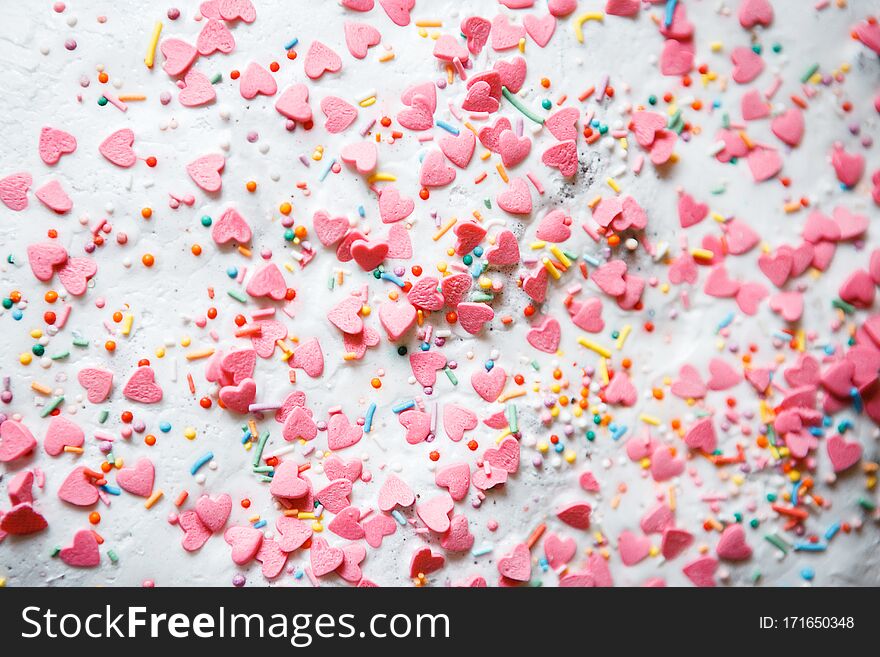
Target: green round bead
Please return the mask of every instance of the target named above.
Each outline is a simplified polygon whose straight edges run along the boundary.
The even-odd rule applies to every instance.
[[[295,232],[291,229],[287,229],[284,233],[284,239],[289,242],[294,240],[295,236]]]
[[[2,304],[5,309],[11,309],[13,305],[13,301],[9,298],[5,298],[2,300]]]
[[[548,99],[544,99],[541,104],[544,109],[547,110],[551,109],[552,105],[552,102]]]
[[[469,254],[463,256],[462,260],[465,265],[470,266],[473,262],[473,256]]]
[[[201,224],[205,227],[209,227],[212,225],[212,221],[213,221],[211,217],[207,215],[203,215],[201,218]]]
[[[594,431],[591,430],[586,432],[586,436],[587,440],[591,442],[595,440],[596,435]]]
[[[98,100],[97,102],[99,106],[105,106],[108,104],[108,100],[105,96],[101,96]]]
[[[656,105],[657,101],[657,97],[653,94],[648,97],[648,101],[650,105]]]
[[[32,348],[32,352],[37,356],[42,356],[45,352],[45,347],[41,344],[35,344]]]

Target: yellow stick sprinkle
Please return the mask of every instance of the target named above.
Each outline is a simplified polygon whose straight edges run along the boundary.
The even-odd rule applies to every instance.
[[[249,258],[252,256],[252,252],[249,249],[242,245],[238,245],[238,251],[244,256]]]
[[[602,200],[601,194],[596,196],[592,200],[587,203],[588,207],[595,210],[595,206]]]
[[[130,334],[133,323],[133,315],[129,313],[125,315],[123,322],[122,329],[122,334],[126,336]]]
[[[64,451],[68,453],[73,453],[80,454],[84,453],[84,452],[83,448],[68,445],[64,447]]]
[[[599,362],[599,368],[600,374],[603,384],[607,385],[610,381],[610,379],[607,367],[607,361],[605,358],[601,358]]]
[[[542,249],[546,246],[546,242],[542,241],[537,241],[530,244],[530,248],[533,250],[538,250]]]
[[[696,248],[691,250],[691,254],[695,259],[702,260],[711,260],[714,256],[714,252],[708,249]]]
[[[551,253],[566,267],[568,267],[571,265],[571,261],[559,248],[559,247],[554,245],[550,249]]]
[[[578,343],[582,346],[593,351],[601,356],[605,358],[611,358],[611,352],[606,348],[590,340],[585,337],[578,338]]]
[[[395,53],[393,52],[387,52],[386,54],[382,55],[379,59],[379,61],[384,63],[385,62],[389,61],[395,58]]]
[[[153,507],[164,494],[161,489],[156,491],[146,500],[144,505],[147,510]]]
[[[35,391],[47,396],[52,394],[52,389],[39,383],[35,381],[31,383],[31,389]]]
[[[721,223],[725,223],[726,221],[725,217],[720,214],[716,212],[711,212],[711,216],[716,222]]]
[[[122,95],[118,96],[118,100],[122,102],[143,101],[147,99],[146,95],[140,94],[131,94],[129,95]]]
[[[561,278],[561,274],[554,264],[553,264],[549,258],[545,257],[542,260],[542,262],[544,267],[556,281]]]
[[[668,490],[669,507],[671,511],[676,511],[676,497],[674,487],[670,486]]]
[[[496,169],[504,182],[507,183],[509,182],[509,178],[503,165],[500,163],[496,165]]]
[[[396,176],[392,174],[383,172],[377,172],[368,178],[368,183],[371,184],[375,182],[393,182],[397,180]]]
[[[613,189],[616,193],[620,193],[620,187],[619,185],[614,178],[610,177],[606,179],[606,184]]]
[[[359,102],[360,106],[365,108],[375,104],[376,100],[375,96],[372,96]]]
[[[467,129],[469,129],[476,137],[478,134],[478,132],[473,125],[469,122],[465,122],[464,124]]]
[[[496,438],[496,444],[499,444],[507,437],[513,433],[508,429],[507,429]]]
[[[617,339],[616,348],[619,352],[623,348],[624,344],[632,329],[632,325],[626,324],[622,329],[620,334]]]
[[[314,513],[310,512],[300,512],[296,515],[298,519],[315,519],[316,517]]]
[[[451,229],[457,222],[457,218],[453,217],[444,224],[433,237],[433,241],[437,241]]]
[[[154,28],[148,48],[148,50],[144,62],[147,67],[151,69],[153,68],[155,57],[155,53],[163,26],[162,21],[157,21]]]
[[[431,19],[432,20],[423,19],[415,22],[416,27],[420,27],[429,28],[427,27],[439,28],[443,26],[443,22],[441,20],[437,20]]]
[[[519,389],[504,393],[498,398],[498,403],[503,403],[511,399],[521,397],[526,395],[527,391],[524,389]]]
[[[525,38],[521,38],[518,43],[518,48],[521,53],[524,53],[525,51],[526,42]]]
[[[343,358],[345,361],[349,361],[356,360],[357,358],[357,354],[353,352],[345,352],[347,353],[343,354]]]
[[[573,24],[575,35],[579,43],[584,43],[583,26],[585,22],[592,20],[602,22],[604,19],[604,13],[600,12],[589,12],[580,15],[575,18]]]
[[[654,426],[658,426],[662,423],[658,418],[645,414],[639,414],[639,420],[647,424]]]
[[[215,352],[215,348],[205,348],[205,349],[188,352],[185,357],[189,361],[196,360],[212,356]]]

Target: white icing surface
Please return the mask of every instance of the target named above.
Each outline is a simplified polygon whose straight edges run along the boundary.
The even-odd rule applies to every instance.
[[[0,543],[0,576],[10,585],[227,585],[241,572],[252,586],[265,584],[258,562],[237,567],[220,533],[194,554],[182,550],[180,529],[167,521],[179,492],[188,490],[190,509],[201,494],[229,493],[234,501],[229,526],[259,515],[272,533],[279,510],[241,444],[241,427],[247,419],[216,407],[216,389],[203,377],[207,359],[187,361],[188,351],[250,347],[250,340],[234,338],[234,317],[268,305],[252,299],[241,305],[226,290],[245,290],[225,273],[229,266],[253,270],[267,248],[298,296],[277,318],[300,340],[319,337],[325,357],[324,375],[314,380],[298,369],[294,386],[279,353],[256,364],[257,402],[280,403],[291,390],[303,390],[317,420],[339,404],[352,422],[377,403],[373,431],[339,456],[362,459],[373,480],[354,484],[353,505],[373,509],[388,472],[395,472],[425,499],[437,494],[429,451],[440,451],[439,466],[464,460],[473,466],[500,433],[481,424],[455,444],[439,430],[436,442],[409,445],[391,407],[412,398],[470,406],[482,419],[505,407],[478,399],[468,381],[487,359],[526,378],[527,396],[516,398],[523,447],[520,470],[474,509],[475,488],[455,507],[469,518],[476,548],[492,547],[486,555],[447,554],[446,567],[428,577],[430,585],[456,584],[477,573],[496,585],[498,560],[544,521],[550,531],[578,540],[571,573],[584,568],[587,550],[608,549],[615,585],[637,585],[660,576],[670,585],[690,585],[682,570],[706,546],[713,555],[719,533],[702,529],[706,519],[761,521],[745,533],[755,554],[743,564],[720,562],[718,584],[802,585],[804,568],[813,569],[815,585],[880,585],[877,521],[856,500],[879,500],[858,464],[831,486],[824,444],[816,453],[816,489],[831,507],[811,510],[807,533],[821,536],[835,521],[864,526],[836,536],[825,553],[780,552],[762,537],[775,531],[795,542],[765,497],[791,489],[778,468],[745,474],[693,454],[682,476],[659,484],[623,450],[626,440],[645,431],[640,413],[664,422],[651,432],[684,455],[688,448],[668,427],[674,417],[688,428],[700,410],[723,414],[727,397],[737,398],[737,411],[755,414],[718,433],[720,451],[730,455],[742,443],[751,467],[770,453],[755,446],[759,399],[747,381],[691,407],[668,391],[682,364],[694,364],[706,379],[708,359],[719,355],[732,365],[754,343],[754,364],[791,366],[799,354],[772,341],[786,323],[764,303],[755,317],[745,317],[731,300],[708,297],[700,284],[662,289],[669,269],[639,248],[623,256],[633,271],[660,284],[646,286],[642,312],[625,312],[574,269],[550,285],[544,311],[562,324],[560,354],[551,358],[525,342],[527,297],[516,285],[522,267],[486,271],[505,288],[492,304],[497,319],[477,338],[456,327],[440,351],[457,363],[458,387],[440,374],[433,395],[425,396],[378,322],[378,305],[395,286],[335,257],[309,233],[317,256],[303,269],[290,257],[278,206],[290,201],[297,225],[312,227],[312,213],[323,208],[374,236],[387,233],[365,179],[347,165],[319,180],[327,164],[375,118],[398,115],[401,91],[415,83],[447,79],[444,67],[430,55],[434,44],[414,26],[396,27],[378,5],[363,15],[331,3],[259,1],[254,24],[234,24],[235,51],[199,59],[193,67],[209,77],[221,72],[216,103],[202,108],[180,107],[174,82],[161,69],[162,55],[150,71],[142,60],[155,20],[164,21],[162,36],[196,42],[198,3],[187,2],[174,22],[158,4],[96,0],[55,13],[50,2],[6,6],[0,37],[5,86],[0,117],[0,176],[27,170],[34,178],[28,210],[17,214],[0,205],[1,292],[22,291],[22,320],[3,310],[0,374],[11,377],[14,400],[0,411],[20,414],[41,445],[47,424],[40,409],[52,399],[29,389],[34,381],[64,394],[63,412],[86,431],[84,455],[44,453],[0,466],[4,483],[24,467],[45,471],[46,487],[36,491],[36,506],[50,523],[46,531]],[[418,263],[431,276],[454,243],[452,230],[435,242],[434,211],[442,222],[479,211],[493,238],[502,223],[517,234],[524,257],[544,254],[530,249],[539,217],[559,206],[575,219],[565,251],[601,258],[603,250],[580,227],[593,197],[613,195],[605,180],[612,176],[649,214],[644,240],[679,254],[682,234],[695,249],[705,234],[722,234],[712,218],[684,231],[675,210],[679,186],[720,215],[746,220],[771,247],[798,243],[808,210],[786,215],[783,203],[802,197],[828,215],[838,204],[875,218],[868,180],[878,161],[858,140],[878,133],[872,98],[878,75],[877,57],[848,33],[877,3],[851,1],[848,8],[779,7],[772,28],[754,31],[768,66],[749,85],[702,83],[697,72],[691,89],[656,70],[663,40],[649,14],[662,18],[662,6],[643,8],[637,20],[614,17],[584,24],[585,44],[576,42],[571,17],[561,19],[545,50],[527,38],[528,77],[519,99],[543,117],[540,100],[568,95],[567,105],[589,111],[612,129],[627,129],[629,107],[665,93],[701,99],[704,110],[681,109],[701,133],[675,147],[680,160],[659,170],[647,161],[639,176],[630,171],[637,156],[647,156],[630,134],[628,152],[609,136],[589,146],[578,136],[581,170],[571,183],[540,162],[541,153],[556,141],[525,118],[525,134],[534,137],[531,153],[510,175],[534,174],[546,189],[525,221],[499,210],[494,198],[505,185],[479,143],[470,166],[426,201],[418,199],[420,157],[437,145],[406,129],[380,127],[379,170],[397,176],[394,186],[417,204],[407,221],[416,256],[408,262],[386,261],[386,270]],[[724,165],[709,154],[724,111],[738,122],[740,95],[782,77],[773,108],[787,107],[790,94],[803,94],[800,76],[815,61],[825,74],[850,64],[844,83],[813,86],[802,144],[791,152],[772,135],[767,118],[747,124],[751,140],[781,148],[790,185],[753,182],[745,162]],[[598,366],[598,357],[576,343],[585,334],[571,323],[563,304],[569,285],[584,283],[579,298],[602,297],[606,330],[589,338],[612,349],[615,369],[628,357],[640,400],[633,408],[608,407],[615,423],[629,428],[620,441],[603,428],[591,444],[583,437],[593,420],[564,408],[548,427],[539,419],[558,364],[569,395],[578,397],[582,368]],[[89,525],[88,513],[58,500],[57,487],[77,464],[97,468],[103,458],[93,434],[98,428],[118,435],[113,454],[130,465],[144,455],[152,459],[163,498],[149,510],[134,495],[111,496],[110,508],[99,502],[102,562],[98,568],[72,569],[51,553]],[[93,255],[99,269],[86,296],[67,299],[74,311],[59,334],[44,330],[45,290],[63,288],[34,279],[24,250],[54,228],[73,257],[92,239],[89,227],[105,217],[113,228]],[[866,267],[879,232],[871,225],[864,244],[841,243],[827,272],[798,279],[806,288],[803,328],[817,332],[808,351],[846,344],[847,328],[831,332],[838,286],[854,266]],[[622,565],[615,546],[621,530],[639,532],[639,519],[674,488],[676,523],[696,535],[694,547],[670,562],[653,555],[632,568]],[[277,60],[279,93],[295,81],[308,83],[315,128],[288,131],[271,98],[243,99],[229,73]],[[724,2],[684,2],[696,29],[697,61],[728,77],[730,49],[752,39]],[[416,533],[410,524],[367,551],[363,576],[381,585],[409,585],[409,562],[414,550],[427,544],[442,553],[437,535]],[[342,334],[325,319],[329,309],[367,283],[372,312],[365,322],[383,336],[361,361],[343,361]],[[217,217],[231,204],[253,227],[252,258],[214,244],[199,217]],[[444,27],[425,30],[459,36],[459,22],[467,15],[495,16],[497,2],[417,2],[412,19],[442,19]],[[373,90],[377,98],[345,133],[330,135],[324,129],[319,100],[333,94],[354,104]],[[97,154],[101,140],[123,126],[133,129],[138,158],[155,157],[159,165],[118,169]],[[166,398],[155,407],[132,403],[120,391],[142,358],[150,359]],[[856,190],[841,190],[827,156],[836,140],[866,156],[867,172]],[[215,151],[227,157],[221,194],[204,194],[185,173],[188,162]],[[38,159],[37,138],[45,124],[73,133],[79,148],[51,168]],[[310,82],[301,68],[308,45],[316,38],[334,49],[344,61],[342,71]],[[371,23],[382,32],[382,43],[358,61],[346,50],[342,26],[345,19]],[[100,406],[88,403],[75,375],[87,365],[114,370],[114,394]],[[875,423],[849,409],[833,417],[855,423],[847,438],[863,444],[863,464],[879,460]],[[32,192],[50,179],[58,179],[75,204],[63,218],[43,207]],[[553,515],[557,506],[577,499],[594,507],[589,532],[568,527]],[[725,260],[732,277],[770,284],[756,268],[758,250]],[[447,107],[464,99],[464,84],[438,89],[437,119],[465,129]],[[33,329],[43,329],[46,356],[69,350],[69,358],[19,364],[18,355],[31,350]],[[571,465],[551,451],[536,468],[534,444],[547,441],[555,433],[577,457]],[[615,89],[614,102],[576,99],[606,73]],[[96,103],[105,88],[116,94],[145,94],[125,112]],[[326,483],[316,453],[299,446],[291,456],[311,463],[310,478],[317,489]],[[540,541],[532,551],[532,581],[553,586],[558,577],[536,563],[544,556]],[[266,454],[285,446],[278,425],[268,413],[256,426],[271,433]],[[488,45],[474,61],[469,75],[518,52],[495,53]],[[119,439],[124,409],[146,425],[145,433]],[[115,311],[134,314],[133,332],[124,337],[110,319]],[[594,472],[602,493],[585,493],[576,482],[583,471]],[[308,578],[284,572],[274,584],[308,587]],[[610,333],[629,324],[634,330],[619,352]],[[193,207],[169,208],[169,194],[195,196]],[[189,467],[209,449],[215,458],[194,477]],[[292,571],[308,565],[308,553],[299,549],[287,562]],[[733,311],[730,337],[717,336],[717,325]],[[219,314],[202,329],[193,322],[211,307]],[[514,122],[523,116],[504,100],[499,113]],[[287,60],[283,46],[296,36],[298,58]],[[602,2],[581,1],[575,14],[601,9]],[[441,312],[428,319],[435,331],[449,328]],[[412,331],[399,343],[418,350],[419,341]],[[348,543],[326,530],[320,534],[334,546]],[[98,83],[96,66],[110,74],[108,86]],[[325,431],[307,448],[326,449]],[[87,349],[71,345],[76,334],[90,341]],[[152,269],[140,264],[146,252],[157,258]],[[215,404],[205,411],[198,400],[209,393]],[[662,402],[651,398],[652,386],[665,389]],[[838,109],[845,98],[854,104],[852,115]],[[327,288],[339,268],[345,283]],[[317,146],[325,149],[322,162],[310,160]],[[385,48],[393,48],[394,60],[379,62]],[[118,345],[112,355],[102,347],[109,337]],[[861,125],[861,136],[850,135],[848,122]],[[154,447],[143,444],[147,432],[158,437]],[[724,497],[714,509],[702,496]],[[158,101],[164,91],[175,97],[167,106]],[[381,390],[369,385],[383,369]],[[345,584],[333,574],[321,584]],[[546,14],[544,1],[528,12]],[[448,133],[435,126],[434,141]],[[388,143],[392,129],[404,136]]]

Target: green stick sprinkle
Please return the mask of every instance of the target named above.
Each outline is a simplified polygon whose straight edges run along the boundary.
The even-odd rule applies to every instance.
[[[228,290],[228,295],[234,299],[242,303],[246,303],[247,299],[240,291],[232,289],[233,290]]]
[[[543,125],[545,120],[531,111],[531,110],[522,104],[521,101],[504,86],[502,86],[502,92],[505,98],[517,109],[528,118],[537,123]]]
[[[60,360],[69,357],[70,353],[69,351],[64,351],[59,353],[52,356],[51,357],[52,360]]]
[[[832,302],[832,306],[839,309],[844,311],[847,314],[853,314],[855,311],[855,307],[852,305],[840,299],[833,299]]]
[[[89,345],[89,341],[83,338],[74,338],[72,342],[74,346],[81,347],[88,347]]]
[[[777,537],[771,534],[769,534],[764,536],[765,540],[772,544],[785,554],[789,553],[786,545]]]
[[[59,396],[54,399],[49,405],[44,408],[40,415],[43,419],[46,417],[59,406],[64,402],[64,396]]]
[[[453,371],[447,367],[444,371],[445,371],[446,375],[453,385],[458,385],[458,380]]]
[[[109,412],[106,410],[102,410],[99,414],[99,423],[102,423],[101,424],[105,423],[109,416]]]
[[[814,64],[805,71],[801,78],[801,83],[807,83],[819,69],[819,63]]]
[[[512,433],[518,433],[518,419],[517,415],[516,406],[512,402],[508,402],[506,410],[506,416],[508,421],[509,427]]]
[[[259,441],[256,452],[255,452],[253,461],[252,463],[253,467],[259,467],[260,462],[265,445],[269,437],[269,432],[267,431],[262,434]]]

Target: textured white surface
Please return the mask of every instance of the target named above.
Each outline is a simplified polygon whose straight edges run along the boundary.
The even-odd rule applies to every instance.
[[[196,42],[198,3],[186,2],[175,22],[158,3],[95,0],[71,3],[60,15],[49,2],[5,3],[0,35],[4,80],[0,117],[0,175],[29,170],[35,185],[58,178],[75,203],[71,214],[58,218],[33,198],[22,214],[0,208],[3,295],[20,289],[28,305],[20,322],[4,310],[0,374],[11,377],[15,399],[3,412],[19,414],[41,442],[48,421],[38,416],[44,398],[28,389],[33,380],[64,392],[64,410],[86,430],[85,455],[51,458],[42,451],[27,461],[0,466],[4,482],[22,467],[40,467],[47,477],[36,503],[50,523],[46,532],[0,543],[0,575],[11,585],[137,585],[150,578],[160,585],[228,585],[242,571],[252,586],[265,583],[257,563],[238,568],[219,534],[193,555],[180,548],[181,531],[167,521],[180,490],[189,490],[189,508],[202,492],[233,496],[232,525],[259,513],[272,527],[279,512],[239,440],[244,419],[197,403],[211,390],[203,375],[206,361],[187,362],[187,350],[250,346],[234,336],[233,316],[261,306],[250,299],[246,307],[225,294],[238,285],[226,275],[227,266],[254,268],[262,249],[271,249],[273,262],[295,264],[284,276],[297,291],[291,319],[279,312],[293,337],[321,339],[326,363],[322,378],[296,377],[318,419],[339,404],[352,420],[377,403],[373,432],[341,456],[362,458],[373,481],[355,484],[352,502],[371,509],[387,471],[398,472],[422,497],[437,494],[428,453],[439,449],[442,463],[476,460],[498,435],[482,424],[457,445],[441,434],[433,444],[407,445],[391,406],[423,393],[372,314],[367,320],[383,339],[361,362],[343,362],[341,335],[324,316],[342,297],[367,283],[374,310],[392,288],[347,262],[345,284],[330,291],[326,283],[341,264],[313,238],[318,256],[302,270],[287,255],[277,206],[289,200],[297,222],[309,226],[317,208],[357,219],[359,204],[366,210],[358,225],[384,235],[375,200],[363,178],[347,167],[319,181],[326,162],[374,118],[400,111],[399,94],[413,83],[446,78],[431,52],[433,41],[392,23],[378,5],[369,14],[355,14],[331,2],[258,1],[256,23],[234,25],[235,52],[197,60],[195,68],[209,76],[222,72],[215,105],[194,109],[179,106],[175,84],[160,68],[146,69],[143,55],[155,20],[166,23],[162,34]],[[771,246],[797,242],[807,212],[787,215],[781,209],[788,196],[806,196],[826,214],[839,204],[874,217],[869,188],[841,192],[827,157],[835,140],[862,152],[846,123],[860,121],[863,135],[878,135],[872,99],[880,68],[874,54],[849,36],[849,29],[879,3],[851,1],[849,8],[814,11],[810,3],[779,3],[773,28],[756,32],[768,67],[753,85],[703,86],[697,73],[689,91],[656,70],[662,40],[648,14],[662,17],[662,6],[645,11],[635,20],[612,17],[585,26],[586,43],[576,43],[570,18],[561,20],[546,50],[529,41],[523,103],[539,108],[541,76],[551,78],[550,100],[568,93],[568,105],[596,111],[603,124],[626,128],[626,107],[668,92],[722,103],[716,111],[682,109],[701,134],[675,148],[681,161],[659,172],[651,165],[616,179],[648,212],[647,240],[680,249],[676,190],[680,185],[719,214],[747,220]],[[859,496],[873,497],[858,466],[831,487],[823,482],[830,468],[823,448],[818,454],[817,489],[833,506],[812,515],[808,529],[820,535],[834,522],[866,519],[861,531],[838,535],[825,554],[790,553],[784,560],[761,536],[783,525],[766,503],[767,493],[789,490],[782,476],[768,467],[735,484],[733,468],[720,469],[696,455],[675,484],[677,524],[695,533],[696,545],[669,564],[654,556],[631,568],[622,566],[614,546],[622,529],[637,531],[641,516],[670,486],[654,482],[604,430],[591,445],[582,437],[590,421],[563,410],[550,428],[538,417],[557,361],[576,396],[581,368],[597,364],[595,355],[581,348],[562,304],[568,284],[582,280],[575,270],[551,288],[545,309],[563,324],[561,355],[554,359],[527,345],[522,310],[529,300],[516,285],[518,268],[488,274],[505,285],[493,308],[517,319],[510,328],[497,321],[477,339],[456,328],[442,351],[459,364],[457,389],[441,376],[431,399],[468,405],[483,418],[503,407],[478,400],[467,381],[495,349],[497,365],[526,377],[529,394],[517,400],[523,444],[521,470],[473,509],[474,489],[455,511],[467,515],[478,546],[495,546],[481,557],[447,555],[447,566],[429,578],[434,586],[479,574],[496,584],[498,559],[545,521],[551,530],[578,540],[572,571],[578,571],[599,530],[608,538],[615,584],[636,585],[655,575],[676,586],[689,583],[680,570],[705,544],[713,552],[718,534],[701,528],[706,518],[758,517],[762,527],[746,532],[755,555],[742,565],[721,564],[730,584],[749,584],[757,572],[762,585],[800,585],[802,568],[814,568],[816,585],[879,584],[878,527],[855,503]],[[405,130],[403,139],[379,145],[379,169],[398,176],[396,187],[417,203],[410,220],[416,262],[433,274],[454,237],[433,242],[433,210],[444,220],[476,211],[513,229],[527,255],[538,219],[551,207],[564,207],[576,221],[565,250],[597,256],[602,251],[578,226],[591,215],[586,202],[611,192],[604,180],[623,163],[629,168],[640,150],[631,136],[628,155],[610,138],[586,147],[579,135],[582,171],[569,183],[540,163],[540,153],[554,141],[545,131],[535,138],[530,157],[510,175],[533,171],[547,189],[525,222],[482,204],[504,187],[491,160],[480,162],[481,146],[453,184],[418,200],[419,157],[434,146]],[[701,283],[690,290],[691,308],[684,310],[678,288],[647,287],[642,313],[624,313],[589,282],[581,294],[603,296],[606,331],[594,340],[611,346],[610,332],[632,323],[634,330],[619,355],[630,358],[640,399],[636,407],[613,409],[614,421],[640,433],[639,413],[690,423],[695,409],[669,394],[659,403],[650,392],[688,362],[702,370],[718,351],[716,326],[736,305],[703,295]],[[743,90],[768,88],[777,73],[783,80],[776,102],[801,92],[800,75],[814,61],[826,72],[851,64],[845,83],[821,88],[810,102],[803,144],[783,158],[792,186],[754,183],[745,164],[721,164],[707,153],[726,110],[737,120]],[[50,554],[88,524],[88,511],[66,506],[55,491],[76,463],[96,467],[102,459],[93,430],[119,431],[124,409],[130,409],[159,440],[151,449],[138,434],[113,451],[128,463],[149,455],[165,498],[150,510],[127,493],[101,505],[102,564],[96,569],[72,569]],[[25,247],[54,227],[73,256],[90,240],[88,225],[106,216],[114,229],[94,255],[99,271],[87,295],[70,301],[74,309],[65,329],[48,340],[46,354],[70,350],[67,360],[19,365],[48,305],[26,262]],[[277,59],[279,92],[293,82],[308,82],[316,128],[288,132],[270,97],[244,101],[228,72]],[[879,234],[872,225],[864,251],[842,243],[830,269],[816,280],[808,276],[804,328],[817,331],[816,344],[842,344],[847,335],[828,330],[835,313],[829,303],[847,272],[866,263]],[[696,31],[697,59],[727,77],[731,47],[750,44],[750,35],[714,1],[685,2]],[[409,558],[427,540],[410,527],[399,529],[361,564],[366,578],[383,585],[408,585]],[[758,344],[757,363],[771,365],[778,353],[791,365],[796,353],[772,347],[772,334],[785,326],[765,303],[756,317],[737,316],[727,346]],[[254,228],[253,259],[214,245],[198,218],[219,213],[233,204]],[[418,2],[412,18],[443,20],[442,32],[457,36],[460,19],[473,13],[492,18],[500,6],[487,2]],[[342,135],[325,133],[319,99],[334,94],[353,102],[372,89],[378,97]],[[140,358],[150,358],[166,398],[155,408],[131,404],[120,390]],[[110,132],[130,126],[137,156],[158,158],[158,167],[114,168],[98,154],[98,145]],[[397,57],[380,63],[381,45],[357,61],[346,50],[341,23],[347,19],[372,23]],[[226,154],[222,193],[212,198],[195,187],[185,172],[187,162],[212,151]],[[98,365],[116,372],[113,397],[99,408],[87,403],[75,377],[79,368]],[[78,150],[50,169],[37,157],[37,138],[44,124],[75,134]],[[258,402],[280,402],[292,388],[277,354],[257,364]],[[341,54],[343,70],[311,83],[302,72],[303,57],[314,38]],[[534,445],[570,423],[575,434],[564,441],[578,456],[572,466],[548,454],[542,468],[533,467]],[[594,527],[588,533],[566,527],[552,515],[558,504],[580,498],[591,503]],[[147,101],[130,103],[128,113],[98,105],[97,65],[106,68],[113,93],[144,93]],[[867,462],[878,459],[877,431],[871,421],[847,410],[834,419],[852,419]],[[758,399],[746,382],[730,393],[710,393],[704,407],[721,411],[729,395],[757,419]],[[105,320],[126,307],[135,317],[131,336],[116,335],[117,352],[107,355]],[[577,102],[576,96],[607,73],[616,92],[613,103]],[[640,250],[626,257],[632,271],[666,282],[667,269]],[[765,453],[735,427],[718,437],[725,454],[742,442],[752,463]],[[446,106],[464,99],[461,82],[439,92],[436,118],[460,126]],[[759,281],[755,252],[726,262],[734,276]],[[201,484],[188,472],[192,463],[210,449],[215,463]],[[764,119],[748,125],[752,140],[780,145]],[[601,496],[580,491],[576,478],[587,468],[600,480]],[[686,232],[692,248],[719,226],[709,219]],[[280,428],[269,415],[258,426],[273,431],[266,452],[282,447]],[[511,55],[485,48],[471,72]],[[168,194],[196,196],[195,206],[169,209]],[[204,330],[190,322],[213,305],[220,313]],[[298,158],[322,145],[325,159],[305,168]],[[286,59],[283,47],[293,37],[299,38],[296,61]],[[557,577],[534,566],[532,579],[553,585]],[[716,511],[699,498],[712,493],[727,496]],[[851,117],[842,117],[838,93],[856,106]],[[312,481],[321,488],[320,460],[312,452]],[[675,434],[654,432],[683,452],[687,449]],[[70,346],[75,331],[90,340],[88,349]],[[309,586],[285,572],[277,585]],[[522,115],[504,101],[500,113],[514,121]],[[385,371],[381,391],[369,387],[379,368]],[[302,553],[293,553],[288,566],[308,565]],[[189,395],[185,374],[192,372],[198,395]],[[148,251],[157,258],[151,270],[139,262]],[[651,335],[640,328],[650,315],[657,327]],[[603,3],[589,0],[577,12],[600,9]],[[175,96],[167,107],[158,102],[162,91]],[[103,427],[96,420],[101,408],[111,415]],[[441,314],[434,315],[435,329],[448,328]],[[130,238],[124,247],[114,241],[119,230]],[[471,436],[481,443],[476,453],[465,446]],[[260,184],[254,195],[244,189],[248,179]],[[187,426],[198,430],[193,442],[182,435]],[[139,216],[142,207],[154,208],[149,222]],[[313,446],[326,448],[326,433],[320,433]],[[200,258],[189,253],[194,242],[204,248]],[[157,429],[161,420],[173,424],[167,435]],[[67,37],[77,40],[75,51],[64,50]],[[713,41],[724,43],[723,53],[709,51]],[[482,170],[489,176],[480,186],[472,182]],[[868,172],[877,159],[867,149]],[[412,332],[404,345],[419,348]],[[164,359],[154,352],[168,341]],[[308,197],[295,186],[307,182]]]

